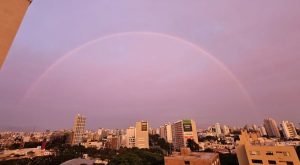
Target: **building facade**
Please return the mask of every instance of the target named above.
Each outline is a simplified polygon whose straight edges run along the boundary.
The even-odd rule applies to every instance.
[[[222,133],[221,128],[221,127],[220,123],[216,123],[214,127],[215,127],[216,135],[217,136],[219,137]]]
[[[194,140],[197,144],[198,142],[198,138],[196,125],[195,121],[191,120],[181,120],[172,124],[172,142],[175,150],[180,150],[180,148],[188,146],[187,145],[187,140],[190,139]]]
[[[266,130],[268,136],[273,137],[281,138],[279,137],[281,137],[280,134],[277,124],[275,120],[271,118],[267,118],[269,119],[265,119],[264,122],[264,126]]]
[[[131,148],[135,147],[135,127],[128,127],[130,128],[126,129],[126,146],[127,148]]]
[[[165,131],[166,133],[165,128],[165,126],[160,126],[159,129],[159,135],[160,137],[165,139],[166,141],[166,136]]]
[[[300,165],[300,163],[296,152],[294,147],[292,146],[266,146],[262,144],[257,143],[256,139],[251,139],[246,131],[241,133],[240,138],[239,144],[236,150],[236,151],[238,158],[239,164],[244,165],[260,165],[258,164],[265,165],[275,164],[282,165]]]
[[[86,118],[83,116],[79,114],[75,117],[73,129],[73,131],[72,145],[79,145],[81,142],[82,144],[83,136],[85,129]]]
[[[165,127],[164,131],[165,129],[165,138],[168,143],[172,143],[172,126],[169,122],[167,125],[166,123],[164,127]]]
[[[261,135],[262,136],[266,136],[267,134],[266,130],[264,126],[260,126],[262,127],[259,127],[259,131]]]
[[[148,122],[144,121],[138,121],[140,122],[136,122],[135,133],[135,147],[140,148],[149,148],[149,127]]]
[[[168,156],[164,157],[165,163],[165,165],[220,165],[219,155],[216,153],[195,152],[191,152],[189,148],[181,148],[181,152],[179,153],[174,153],[170,156]]]
[[[227,125],[223,125],[222,130],[223,134],[225,135],[229,135],[230,134],[230,130],[228,126]]]
[[[293,138],[297,137],[297,132],[295,127],[293,123],[288,121],[282,121],[281,126],[283,131],[284,137],[290,139],[288,138]]]
[[[160,127],[160,137],[165,139],[167,141],[165,142],[172,143],[172,124],[170,123],[166,124],[164,124],[164,125]]]
[[[0,69],[8,53],[9,49],[10,48],[14,38],[15,38],[17,32],[25,14],[31,2],[31,0],[1,0],[0,3],[0,37]]]

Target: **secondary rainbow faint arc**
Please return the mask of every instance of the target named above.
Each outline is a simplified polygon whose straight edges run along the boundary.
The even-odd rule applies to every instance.
[[[245,96],[252,107],[253,108],[255,108],[255,105],[253,101],[245,88],[239,80],[222,62],[212,55],[197,45],[191,42],[176,36],[162,33],[152,32],[122,32],[120,33],[116,33],[112,34],[92,40],[81,45],[72,50],[65,54],[52,64],[37,80],[33,82],[33,83],[24,95],[23,100],[26,100],[30,95],[35,88],[40,82],[44,77],[46,77],[49,72],[58,65],[67,59],[73,54],[88,46],[97,42],[102,41],[116,37],[131,35],[138,35],[155,36],[162,37],[174,40],[187,45],[202,53],[201,55],[204,55],[216,63],[222,70],[226,72],[229,77],[234,81],[243,94]]]

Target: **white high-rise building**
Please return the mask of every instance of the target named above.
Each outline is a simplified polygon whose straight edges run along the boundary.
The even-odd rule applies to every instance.
[[[257,125],[255,124],[252,125],[254,131],[257,131],[258,129]]]
[[[128,127],[130,128],[126,129],[126,147],[129,148],[135,147],[135,127]]]
[[[216,135],[219,137],[222,133],[220,124],[218,123],[216,123],[215,126]]]
[[[172,143],[172,125],[173,124],[169,123],[167,124],[166,124],[160,127],[160,137],[165,139],[168,143]]]
[[[85,130],[85,126],[86,118],[83,116],[79,114],[75,117],[75,119],[73,128],[73,132],[72,145],[80,145],[78,144],[82,143],[83,135]]]
[[[156,128],[155,130],[155,134],[158,134],[159,136],[160,132],[160,128]]]
[[[169,122],[168,124],[165,124],[165,132],[166,140],[168,143],[172,143],[172,126]]]
[[[225,135],[229,135],[230,133],[229,127],[227,125],[223,125],[222,130],[224,134]]]
[[[172,140],[175,150],[180,150],[180,148],[188,146],[187,145],[187,140],[190,139],[194,140],[197,144],[198,142],[198,138],[196,125],[195,121],[191,120],[181,120],[172,124]]]
[[[288,121],[282,121],[281,126],[283,130],[284,136],[287,138],[295,138],[297,136],[297,132],[293,123]]]
[[[156,129],[150,128],[149,129],[149,134],[154,135],[156,134]]]
[[[135,135],[135,147],[140,148],[149,148],[149,129],[148,122],[144,121],[139,121],[141,122],[136,122]]]
[[[264,126],[260,126],[262,127],[259,127],[259,129],[261,136],[266,136],[267,134],[266,130]]]

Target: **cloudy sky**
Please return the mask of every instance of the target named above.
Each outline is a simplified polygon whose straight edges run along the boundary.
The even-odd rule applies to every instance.
[[[300,14],[300,1],[294,0],[283,1],[265,0],[243,1],[238,0],[218,1],[182,1],[178,0],[154,1],[128,0],[124,1],[94,0],[85,1],[79,0],[66,1],[58,0],[33,1],[29,8],[4,65],[0,71],[0,126],[4,128],[15,127],[45,129],[71,128],[74,116],[78,113],[87,116],[87,128],[109,127],[126,128],[138,120],[147,120],[154,127],[164,123],[186,118],[193,118],[200,128],[218,122],[231,125],[260,124],[265,117],[272,117],[278,121],[287,120],[299,123],[300,109]]]

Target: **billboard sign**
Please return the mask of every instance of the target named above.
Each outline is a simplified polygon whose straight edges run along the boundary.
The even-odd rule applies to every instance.
[[[141,131],[148,131],[147,126],[147,122],[142,122],[141,125]]]
[[[184,132],[191,132],[192,130],[192,125],[191,120],[183,120],[183,128]]]

